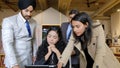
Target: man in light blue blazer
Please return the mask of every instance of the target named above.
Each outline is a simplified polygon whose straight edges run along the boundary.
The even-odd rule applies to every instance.
[[[34,0],[19,0],[18,5],[18,6],[20,10],[21,11],[17,14],[13,16],[8,17],[3,19],[2,26],[2,38],[3,46],[5,54],[5,60],[4,62],[6,67],[9,68],[24,68],[25,65],[28,65],[33,63],[32,60],[33,56],[35,56],[35,53],[37,49],[37,46],[35,42],[35,34],[36,24],[35,20],[34,20],[31,18],[33,10],[35,9],[36,5],[36,1]]]

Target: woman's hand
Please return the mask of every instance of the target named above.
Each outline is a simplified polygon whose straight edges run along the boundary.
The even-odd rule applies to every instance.
[[[75,50],[73,50],[71,55],[75,55],[75,53],[76,55]]]
[[[60,62],[57,64],[57,68],[62,68],[62,62]]]
[[[60,58],[61,54],[59,50],[55,47],[50,48],[52,49],[52,53],[53,51],[57,56],[58,60]]]
[[[51,50],[51,52],[58,53],[59,51],[55,46],[54,44],[49,44],[49,46]]]
[[[49,45],[48,48],[48,52],[45,56],[45,60],[49,60],[48,59],[52,53],[51,47]]]
[[[57,53],[59,53],[59,50],[55,47],[51,47],[52,52]]]
[[[51,54],[52,53],[51,46],[48,46],[48,53]]]

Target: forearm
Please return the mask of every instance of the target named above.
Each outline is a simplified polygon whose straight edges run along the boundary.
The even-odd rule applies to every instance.
[[[56,53],[58,60],[59,60],[61,56],[61,53],[59,51]]]
[[[72,45],[67,45],[67,46],[60,57],[59,62],[61,62],[63,66],[66,66],[67,63],[69,58],[70,58],[72,53],[73,47]]]
[[[48,52],[45,56],[45,60],[47,61],[51,54],[51,53]]]
[[[61,62],[63,65],[64,67],[67,63],[67,62],[71,55],[74,47],[74,43],[75,39],[74,40],[73,36],[72,34],[68,43],[61,56],[59,62]]]
[[[19,65],[16,65],[11,68],[20,68]]]

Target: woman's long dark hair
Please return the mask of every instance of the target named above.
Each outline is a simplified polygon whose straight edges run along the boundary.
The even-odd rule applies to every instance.
[[[72,18],[72,21],[78,21],[85,25],[89,25],[88,26],[85,30],[85,31],[82,35],[78,37],[79,36],[75,36],[77,35],[73,32],[73,34],[76,40],[81,42],[81,46],[83,51],[86,47],[87,48],[88,45],[90,44],[92,36],[92,21],[88,14],[84,12],[82,12],[74,16],[74,18]]]
[[[66,44],[65,43],[62,38],[62,35],[61,30],[59,26],[52,26],[48,29],[47,34],[47,36],[50,31],[54,31],[57,32],[59,39],[59,41],[55,44],[57,48],[65,47]],[[42,41],[42,43],[38,49],[37,53],[37,57],[38,57],[39,57],[39,58],[36,59],[39,59],[40,58],[39,56],[40,56],[40,52],[41,52],[43,48],[45,53],[46,52],[49,50],[47,48],[49,45],[47,41],[47,38],[44,38],[46,39]],[[61,50],[60,52],[62,52]]]

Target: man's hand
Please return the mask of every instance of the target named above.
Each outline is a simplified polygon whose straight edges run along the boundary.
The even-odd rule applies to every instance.
[[[36,57],[34,55],[32,58],[32,62],[34,63],[36,61]]]
[[[19,65],[16,65],[11,68],[20,68]]]

